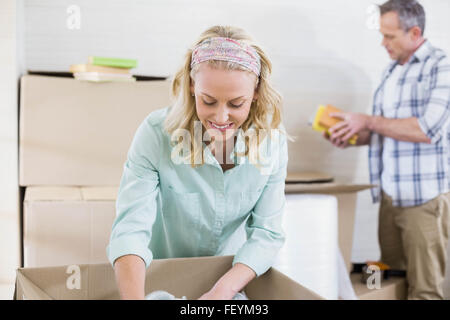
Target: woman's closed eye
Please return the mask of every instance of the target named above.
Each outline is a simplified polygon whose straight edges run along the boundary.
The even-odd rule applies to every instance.
[[[210,102],[203,100],[205,99],[202,99],[203,103],[207,105],[213,105],[217,102],[215,101]]]
[[[230,102],[229,105],[230,107],[235,108],[239,108],[245,103],[243,102],[239,104],[234,104]],[[212,106],[216,104],[216,101],[210,101],[212,102],[206,101],[202,99],[202,100],[205,105]]]
[[[239,108],[245,103],[243,102],[238,105],[237,104],[229,103],[230,106],[234,108]]]

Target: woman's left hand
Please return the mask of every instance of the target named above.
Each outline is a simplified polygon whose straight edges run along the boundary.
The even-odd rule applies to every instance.
[[[231,290],[231,289],[220,287],[216,285],[210,290],[202,295],[199,299],[200,300],[231,300],[234,296],[236,293]]]
[[[241,263],[236,263],[231,269],[218,280],[211,290],[202,295],[198,300],[230,300],[243,288],[254,278],[256,277],[256,273],[252,269],[246,265]]]

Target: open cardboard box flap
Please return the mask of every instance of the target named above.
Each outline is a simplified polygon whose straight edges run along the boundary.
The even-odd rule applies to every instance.
[[[21,300],[25,299],[60,300],[99,300],[120,299],[115,280],[114,271],[110,264],[92,264],[36,268],[18,268],[17,273],[15,299]],[[219,278],[231,268],[233,256],[218,256],[214,257],[204,257],[165,259],[153,260],[146,272],[145,294],[158,290],[164,290],[179,298],[185,296],[189,299],[196,299],[209,290]],[[320,300],[324,298],[299,284],[275,269],[271,268],[264,274],[250,282],[244,290],[250,300]]]

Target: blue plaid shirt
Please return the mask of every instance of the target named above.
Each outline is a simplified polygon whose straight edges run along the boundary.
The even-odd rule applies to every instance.
[[[443,51],[432,46],[427,40],[413,55],[404,67],[397,84],[398,95],[393,108],[383,108],[385,83],[398,63],[393,61],[384,72],[381,83],[374,95],[373,115],[397,119],[416,117],[420,127],[431,140],[431,144],[400,141],[372,132],[369,148],[369,166],[371,183],[381,186],[381,175],[385,166],[390,168],[392,173],[387,179],[394,185],[389,188],[395,194],[391,194],[393,205],[402,207],[415,206],[422,204],[449,190],[450,138],[448,127],[450,112],[450,61]],[[372,196],[374,203],[380,200],[380,188],[372,188]],[[383,155],[386,151],[385,158],[388,163],[383,163]]]

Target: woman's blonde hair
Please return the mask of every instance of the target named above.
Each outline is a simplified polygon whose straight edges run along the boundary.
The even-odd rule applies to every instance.
[[[256,50],[260,57],[261,67],[260,75],[255,84],[258,97],[251,105],[248,117],[240,128],[245,132],[251,127],[257,132],[270,133],[272,129],[280,129],[284,132],[280,127],[281,123],[282,109],[282,97],[272,86],[270,82],[270,77],[272,70],[272,64],[265,53],[243,29],[230,26],[213,26],[201,34],[197,40],[187,52],[185,56],[184,63],[175,75],[172,82],[172,93],[175,99],[173,104],[165,120],[164,125],[165,130],[171,135],[177,132],[175,131],[181,129],[190,132],[190,147],[191,151],[189,155],[191,166],[194,167],[199,164],[195,159],[201,159],[201,164],[204,164],[202,143],[194,139],[194,127],[195,121],[200,121],[197,115],[195,104],[195,98],[191,94],[191,79],[193,79],[198,68],[199,64],[195,65],[191,70],[191,60],[194,47],[201,43],[206,39],[214,37],[225,37],[241,41],[251,46]],[[263,139],[260,135],[258,139],[245,139],[245,149],[244,156],[248,156],[250,160],[259,158],[258,154],[258,146]],[[205,62],[214,68],[223,68],[229,70],[239,70],[251,72],[250,70],[234,62],[224,61],[210,60]]]

